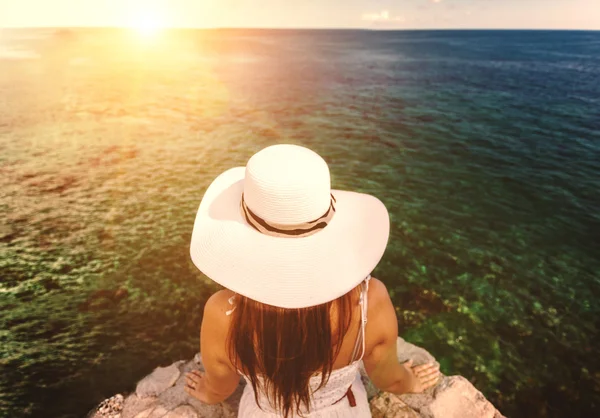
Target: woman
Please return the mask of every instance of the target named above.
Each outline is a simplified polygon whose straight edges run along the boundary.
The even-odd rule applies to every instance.
[[[213,295],[206,304],[201,329],[201,350],[205,373],[194,372],[187,375],[186,392],[204,402],[217,404],[230,396],[238,385],[241,374],[247,382],[239,407],[239,417],[371,417],[369,406],[358,368],[361,360],[371,380],[379,389],[398,394],[422,391],[436,384],[440,374],[435,364],[412,366],[412,362],[399,364],[396,353],[397,321],[385,284],[369,276],[383,255],[389,236],[389,218],[386,208],[377,198],[364,194],[330,189],[330,171],[325,161],[310,149],[293,145],[276,145],[264,149],[251,157],[246,166],[228,170],[215,179],[204,195],[197,214],[191,241],[191,257],[195,265],[209,277],[226,288]]]

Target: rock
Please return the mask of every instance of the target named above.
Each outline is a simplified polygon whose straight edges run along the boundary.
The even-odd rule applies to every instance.
[[[148,417],[152,412],[154,408],[154,407],[150,408],[149,408],[135,415],[133,418],[148,418]]]
[[[138,397],[142,398],[150,396],[155,396],[160,394],[170,387],[173,386],[181,374],[178,366],[182,362],[177,362],[167,367],[158,367],[148,376],[147,376],[139,382],[136,388],[136,393]]]
[[[209,417],[236,418],[239,405],[245,384],[245,380],[241,378],[237,389],[230,397],[220,404],[214,405],[210,405],[204,404],[189,395],[185,391],[185,374],[193,370],[199,370],[204,371],[202,364],[197,364],[196,359],[200,356],[196,355],[195,359],[187,362],[182,362],[179,366],[181,375],[173,387],[166,389],[159,397],[159,403],[169,409],[175,409],[175,406],[189,404],[199,417]]]
[[[122,412],[122,417],[134,417],[144,411],[151,407],[155,407],[158,403],[158,399],[152,396],[143,398],[138,397],[136,393],[133,393],[125,399],[124,406]]]
[[[194,370],[204,370],[199,352],[192,361],[177,361],[168,367],[158,368],[139,382],[135,392],[124,399],[122,395],[117,395],[104,401],[99,405],[93,418],[236,418],[240,400],[246,383],[242,378],[236,391],[224,402],[214,405],[207,405],[188,395],[185,391],[185,373]],[[366,388],[372,412],[374,418],[505,418],[470,382],[461,376],[443,377],[437,385],[424,393],[398,396],[380,391],[371,383],[361,364],[361,378]],[[425,350],[398,338],[397,347],[398,358],[402,362],[412,359],[415,365],[430,362],[437,363],[434,357]]]
[[[165,416],[170,411],[162,405],[158,405],[153,409],[147,417],[148,418],[161,418]]]
[[[198,365],[202,365],[201,353],[197,353],[194,357],[193,361]]]
[[[159,403],[169,409],[173,409],[180,405],[187,403],[189,396],[185,390],[185,374],[181,373],[178,380],[176,381],[175,385],[167,389],[162,393],[158,396]]]
[[[443,376],[440,381],[435,387],[431,388],[424,392],[419,394],[405,394],[400,396],[400,399],[412,409],[419,413],[419,416],[424,417],[430,415],[423,415],[423,412],[435,399],[434,395],[439,387],[444,387],[444,383],[449,377]],[[445,414],[443,418],[446,418]]]
[[[218,404],[212,405],[205,404],[194,398],[188,396],[188,404],[194,408],[197,412],[199,417],[221,418],[225,418],[222,404]]]
[[[204,369],[202,365],[195,362],[195,360],[191,360],[186,362],[182,362],[179,367],[180,372],[181,371],[182,375],[193,370],[199,370],[204,371]]]
[[[422,418],[505,418],[496,409],[468,380],[461,376],[444,377],[441,382],[435,387],[423,394],[409,395],[403,395],[401,398],[406,404],[419,413]]]
[[[118,394],[105,400],[99,404],[93,417],[96,418],[107,418],[120,417],[123,409],[124,403],[124,398],[122,394]]]
[[[422,348],[407,342],[400,337],[398,337],[397,346],[397,355],[400,362],[403,363],[411,359],[413,360],[413,365],[417,365],[429,362],[433,362],[439,365],[434,357],[426,350]]]
[[[419,418],[418,414],[401,400],[398,396],[388,393],[383,393],[382,395],[374,398],[370,401],[370,405],[373,418]]]
[[[191,406],[187,405],[183,405],[181,406],[176,408],[165,415],[164,418],[198,418],[198,414],[196,412]]]

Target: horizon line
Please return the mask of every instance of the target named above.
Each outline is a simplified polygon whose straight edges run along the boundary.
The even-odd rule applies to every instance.
[[[231,27],[209,27],[187,26],[167,26],[158,28],[162,31],[177,30],[279,30],[283,31],[290,30],[309,30],[314,31],[319,30],[336,31],[578,31],[595,32],[600,31],[600,28],[593,29],[587,28],[479,28],[475,27],[469,28],[445,28],[441,27],[437,28],[385,28],[363,27],[257,27],[247,26]],[[134,30],[136,28],[128,26],[108,25],[106,26],[0,26],[0,30],[13,30],[52,29],[56,30],[65,29],[111,29]]]

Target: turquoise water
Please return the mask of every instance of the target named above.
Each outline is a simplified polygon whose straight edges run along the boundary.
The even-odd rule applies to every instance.
[[[211,179],[227,168],[244,164],[253,153],[278,141],[305,145],[322,154],[331,167],[333,187],[375,194],[388,206],[393,224],[390,245],[374,275],[386,283],[397,308],[401,336],[428,349],[441,363],[445,374],[464,374],[509,417],[555,417],[597,414],[600,401],[599,335],[600,259],[600,32],[180,31],[145,40],[120,30],[78,30],[69,32],[4,30],[0,32],[0,210],[4,221],[0,230],[0,366],[0,416],[80,417],[105,397],[127,390],[156,366],[192,356],[197,349],[203,302],[217,288],[193,268],[187,252],[196,207]]]

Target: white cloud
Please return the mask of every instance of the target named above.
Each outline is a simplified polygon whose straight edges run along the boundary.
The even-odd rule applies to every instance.
[[[441,0],[431,0],[431,2],[436,3],[440,3],[443,1]]]
[[[366,13],[362,15],[362,20],[373,22],[404,22],[405,18],[402,16],[394,16],[390,15],[389,11],[384,10],[378,13]]]

